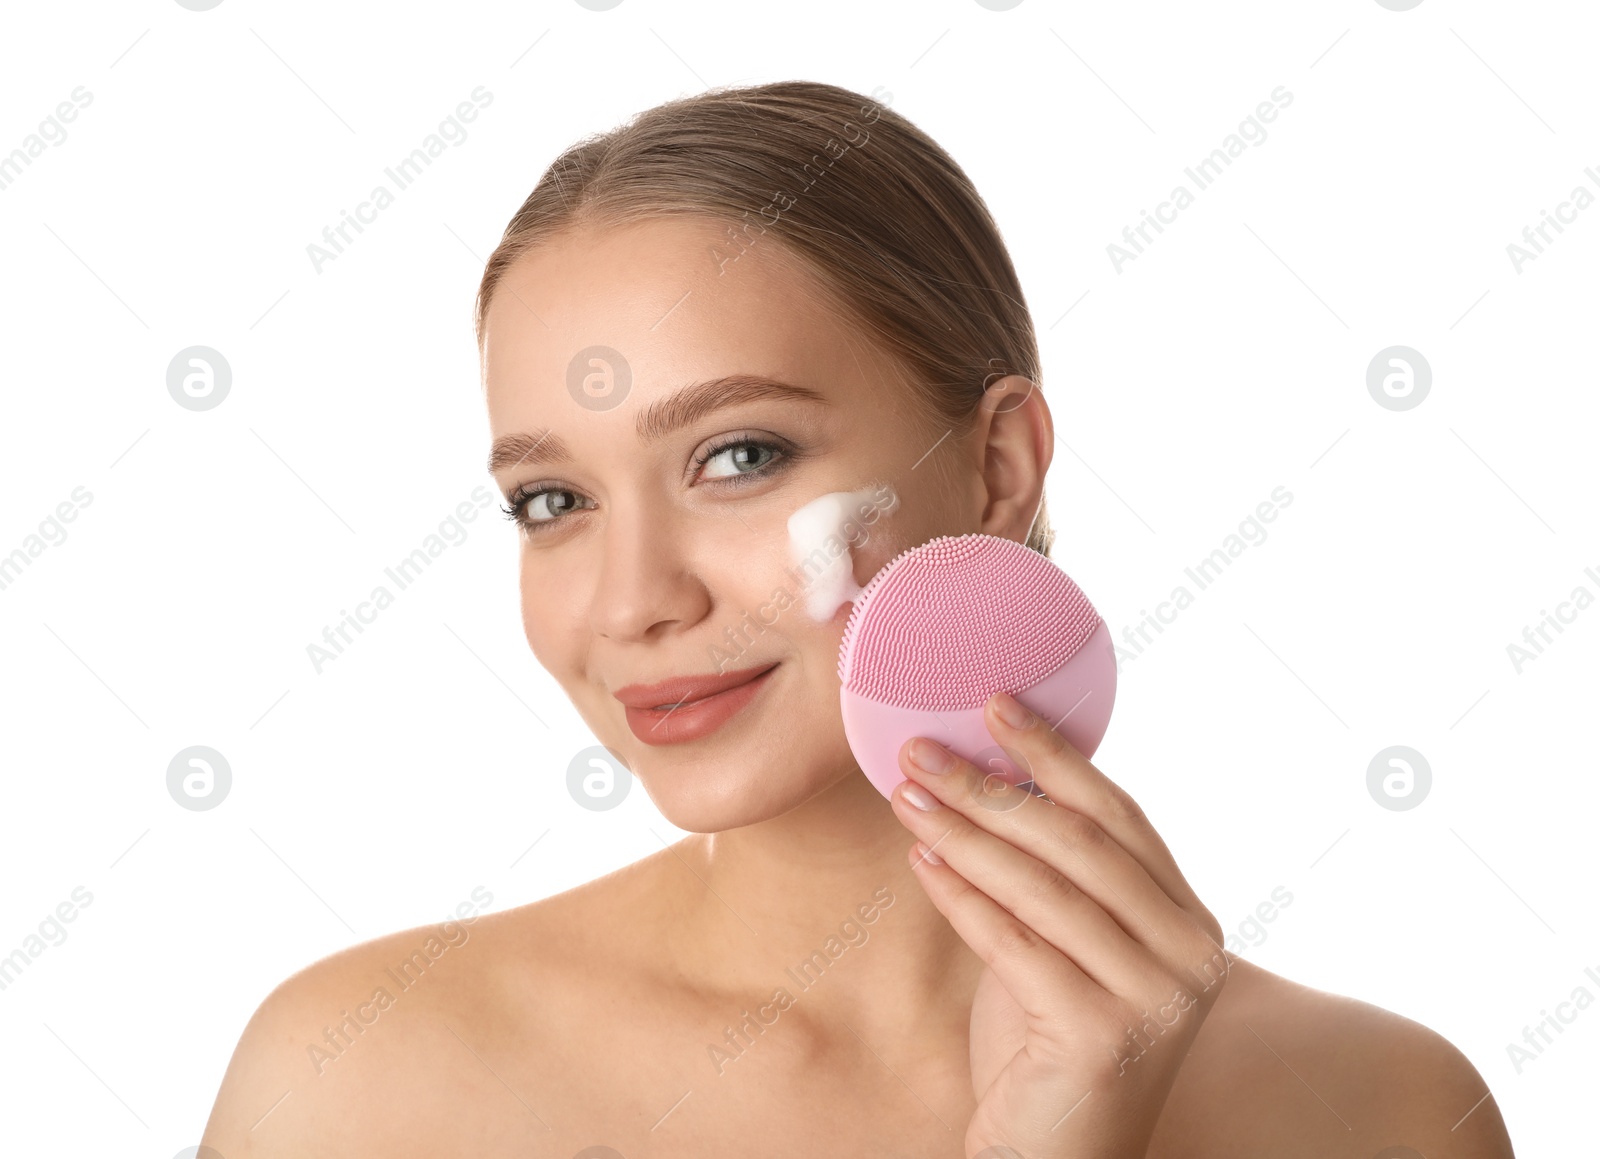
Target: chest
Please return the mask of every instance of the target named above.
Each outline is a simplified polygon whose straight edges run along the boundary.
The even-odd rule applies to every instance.
[[[749,1008],[749,1018],[725,1023],[715,1035],[702,1027],[677,1029],[668,1034],[630,1036],[570,1058],[550,1090],[563,1122],[551,1124],[548,1154],[566,1159],[597,1143],[630,1157],[646,1155],[675,1159],[763,1156],[867,1155],[913,1159],[960,1159],[964,1131],[974,1104],[964,1054],[914,1057],[888,1043],[869,1044],[847,1031],[844,1039],[820,1040],[810,1025],[784,1025],[789,1012]]]

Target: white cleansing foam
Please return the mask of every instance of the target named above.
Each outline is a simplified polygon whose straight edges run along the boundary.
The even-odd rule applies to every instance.
[[[854,580],[853,551],[867,541],[866,527],[898,506],[898,499],[888,482],[873,484],[854,491],[825,493],[800,507],[788,519],[790,559],[805,582],[805,603],[808,614],[818,622],[830,620],[841,604],[858,598],[862,589]]]

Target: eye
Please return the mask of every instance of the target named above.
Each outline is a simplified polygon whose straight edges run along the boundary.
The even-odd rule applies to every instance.
[[[763,472],[778,457],[785,453],[785,449],[776,443],[749,437],[738,437],[715,444],[695,461],[707,478],[726,478]],[[720,462],[723,466],[706,472],[706,465]]]
[[[698,475],[703,475],[710,481],[728,482],[737,487],[746,477],[771,475],[803,457],[800,452],[782,443],[749,436],[734,436],[714,444],[694,460]],[[534,484],[513,494],[508,505],[501,505],[502,514],[530,536],[549,531],[568,514],[593,507],[593,503],[575,491],[561,487]]]
[[[575,492],[563,488],[543,487],[514,493],[509,506],[501,506],[502,513],[527,532],[538,532],[571,511],[581,509],[581,497]]]

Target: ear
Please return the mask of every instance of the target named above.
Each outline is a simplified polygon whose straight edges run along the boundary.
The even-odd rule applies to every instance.
[[[1041,503],[1045,475],[1054,455],[1053,419],[1041,390],[1025,376],[1012,374],[992,379],[986,387],[970,442],[982,459],[978,466],[983,493],[979,532],[1024,542]]]

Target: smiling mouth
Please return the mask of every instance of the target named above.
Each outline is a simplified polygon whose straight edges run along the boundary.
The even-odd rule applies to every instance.
[[[733,688],[707,694],[703,696],[692,698],[688,698],[675,702],[670,702],[658,705],[652,707],[652,711],[671,711],[687,705],[692,705],[735,690],[744,685],[738,685]]]
[[[690,677],[661,682],[655,689],[642,686],[618,689],[628,727],[639,740],[649,745],[669,745],[687,743],[709,737],[741,712],[758,696],[780,664],[775,661],[768,665],[713,677]],[[645,694],[653,698],[672,691],[683,691],[681,699],[649,704],[641,702]]]
[[[614,690],[613,695],[625,705],[637,711],[661,713],[694,706],[741,687],[747,683],[758,679],[777,665],[775,661],[764,666],[733,672],[725,672],[714,675],[694,675],[672,678],[658,682],[656,686],[631,685]],[[645,703],[642,696],[652,692],[658,695],[669,694],[675,691],[683,693],[677,698]]]

